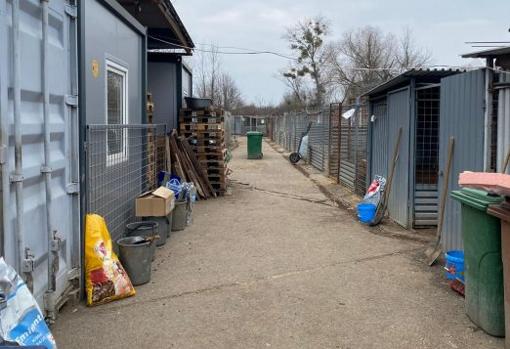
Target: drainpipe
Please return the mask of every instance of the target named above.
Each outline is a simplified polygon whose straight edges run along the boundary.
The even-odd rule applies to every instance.
[[[48,255],[47,262],[47,277],[48,281],[47,290],[45,296],[46,309],[49,313],[50,317],[54,315],[55,309],[55,300],[53,296],[56,290],[56,277],[59,267],[59,257],[60,241],[57,236],[56,232],[52,228],[53,223],[52,214],[52,202],[51,179],[52,170],[51,166],[50,155],[51,130],[50,129],[50,102],[49,79],[48,30],[49,16],[48,12],[49,0],[41,0],[42,10],[42,83],[43,105],[44,159],[44,163],[41,167],[41,173],[44,177],[45,189],[45,207]]]
[[[24,179],[22,171],[22,133],[21,110],[20,61],[19,28],[19,0],[12,0],[12,16],[13,62],[12,66],[13,70],[13,101],[14,123],[15,157],[15,172],[10,176],[10,180],[15,186],[16,210],[16,222],[15,229],[18,258],[18,268],[21,272],[25,282],[30,290],[33,291],[33,280],[34,260],[32,255],[30,249],[25,246],[23,231],[23,181]]]
[[[493,85],[493,79],[494,77],[492,69],[486,67],[485,72],[485,104],[484,127],[484,171],[486,172],[490,170],[491,164],[491,136],[492,132],[491,128],[493,111],[493,95],[492,91]]]

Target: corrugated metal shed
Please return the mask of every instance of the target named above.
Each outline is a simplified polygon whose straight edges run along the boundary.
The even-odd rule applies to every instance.
[[[445,78],[441,80],[440,125],[440,151],[439,162],[440,174],[445,172],[448,141],[450,137],[455,137],[455,147],[448,189],[448,193],[459,188],[458,181],[459,174],[464,171],[483,171],[484,165],[484,117],[485,95],[485,69],[468,72]],[[443,250],[462,249],[463,245],[461,225],[461,215],[459,203],[448,197],[446,204],[442,235]],[[444,176],[439,176],[439,190],[441,193],[444,183]]]

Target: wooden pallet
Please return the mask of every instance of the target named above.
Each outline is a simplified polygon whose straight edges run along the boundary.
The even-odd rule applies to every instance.
[[[213,132],[212,131],[200,132],[193,130],[195,131],[180,131],[181,135],[188,139],[193,139],[205,141],[214,140],[219,141],[217,140],[221,140],[224,141],[225,137],[224,138],[224,133],[223,131],[219,131]]]
[[[204,170],[208,175],[221,174],[225,175],[226,174],[228,170],[227,166],[217,167],[216,167],[211,166]]]
[[[217,146],[226,147],[226,145],[224,139],[198,139],[190,137],[189,139],[188,137],[188,141],[192,147],[206,147],[211,146],[215,147]]]
[[[203,146],[191,145],[191,148],[197,153],[212,153],[222,151],[226,149],[226,148],[223,143],[219,145],[207,145]]]
[[[209,107],[211,108],[200,109],[182,108],[180,111],[180,115],[187,116],[191,116],[189,115],[196,116],[202,115],[219,116],[223,116],[225,111],[221,108],[217,108]]]
[[[217,192],[225,192],[227,188],[227,183],[225,182],[212,182],[210,183],[213,189]]]
[[[216,116],[216,111],[212,108],[202,109],[198,109],[182,108],[180,111],[179,115],[186,116],[206,116],[204,115],[212,116]]]
[[[224,117],[210,116],[180,116],[179,121],[181,124],[184,123],[204,123],[215,124],[219,124],[224,122]]]
[[[216,168],[214,169],[222,168],[226,168],[226,163],[224,159],[198,159],[199,163],[203,166],[205,166],[209,169],[210,168]]]
[[[223,123],[181,123],[180,126],[180,130],[183,131],[191,131],[202,132],[209,131],[207,132],[216,131],[221,131],[225,128],[224,127]]]
[[[197,152],[195,150],[195,155],[199,158],[203,158],[207,157],[209,159],[224,159],[225,156],[227,152],[227,149],[223,149],[225,148],[221,149],[216,149],[207,151]]]

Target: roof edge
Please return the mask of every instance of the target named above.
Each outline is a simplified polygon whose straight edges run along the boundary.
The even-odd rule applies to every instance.
[[[471,69],[465,68],[458,67],[460,68],[427,68],[411,69],[398,75],[395,77],[376,86],[360,96],[364,97],[382,93],[391,89],[392,88],[404,83],[412,78],[421,77],[429,77],[436,76],[440,78],[460,73],[466,72]],[[474,69],[480,69],[479,67]]]

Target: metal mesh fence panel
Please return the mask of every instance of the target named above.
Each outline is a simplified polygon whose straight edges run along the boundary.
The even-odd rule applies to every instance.
[[[329,160],[328,173],[330,177],[334,178],[337,182],[339,181],[340,159],[340,127],[342,107],[341,103],[335,103],[330,105],[330,114],[329,143]]]
[[[166,130],[165,125],[87,125],[87,180],[87,212],[98,214],[105,218],[110,233],[114,241],[124,234],[126,224],[135,220],[135,199],[142,193],[155,189],[158,183],[157,177],[159,172],[165,168],[165,142]]]
[[[368,110],[367,105],[363,104],[357,105],[346,105],[342,106],[342,115],[346,115],[349,111],[354,111],[351,117],[347,119],[343,117],[340,118],[340,164],[339,179],[340,183],[354,191],[360,195],[364,195],[367,185],[366,173],[367,171],[367,148],[368,126]]]
[[[367,180],[366,175],[367,167],[368,108],[366,104],[343,106],[337,103],[331,105],[329,109],[322,112],[317,115],[309,115],[303,112],[296,112],[274,117],[272,121],[274,126],[274,141],[280,145],[288,151],[298,151],[300,140],[310,121],[312,121],[309,137],[308,162],[316,168],[326,173],[356,193],[363,195],[367,186]],[[353,107],[357,111],[350,119],[346,119],[341,115]]]
[[[329,142],[329,111],[327,112],[322,112],[316,116],[312,117],[316,120],[313,124],[310,130],[309,143],[309,155],[310,163],[316,168],[322,171],[326,170],[326,160],[328,156]]]

